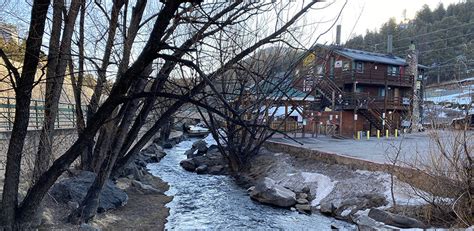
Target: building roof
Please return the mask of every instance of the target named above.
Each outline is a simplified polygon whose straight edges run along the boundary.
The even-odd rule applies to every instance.
[[[408,64],[405,59],[394,55],[389,54],[377,53],[354,49],[340,47],[338,46],[334,46],[318,45],[324,47],[333,51],[338,54],[357,61],[362,61],[379,63],[402,66],[407,66]],[[429,67],[419,64],[418,65],[419,68],[428,69]]]
[[[292,75],[288,73],[284,72],[278,72],[268,76],[266,79],[261,81],[255,85],[253,85],[248,88],[249,92],[255,93],[258,92],[266,97],[266,98],[271,99],[279,100],[314,101],[314,96],[295,88]]]
[[[342,48],[338,48],[334,49],[334,51],[339,54],[358,61],[363,61],[381,63],[393,65],[407,65],[406,60],[399,57],[393,55],[377,53],[358,50],[354,49]]]

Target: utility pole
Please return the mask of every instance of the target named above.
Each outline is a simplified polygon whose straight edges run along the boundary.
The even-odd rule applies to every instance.
[[[416,131],[422,131],[422,126],[420,122],[419,98],[418,69],[418,60],[416,48],[414,42],[412,41],[408,52],[406,61],[408,64],[408,73],[413,80],[412,100],[411,111],[411,121],[410,125],[409,132]],[[421,82],[420,85],[421,87]]]

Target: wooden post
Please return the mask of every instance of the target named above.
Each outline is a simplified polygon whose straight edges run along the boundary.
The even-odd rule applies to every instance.
[[[285,103],[285,109],[284,124],[284,129],[285,133],[287,132],[287,128],[288,112],[288,105],[286,101]]]
[[[332,97],[331,95],[332,99],[331,97],[332,101],[332,110],[335,111],[335,93],[336,92],[332,91]]]
[[[12,121],[10,105],[10,98],[7,98],[7,116],[8,130],[11,130],[12,128]]]
[[[35,107],[35,121],[36,129],[39,129],[39,122],[38,113],[39,115],[38,108],[38,102],[37,100],[33,101],[36,103],[34,103]]]
[[[380,130],[377,130],[377,139],[381,138],[380,137]]]
[[[72,127],[73,128],[74,128],[76,124],[75,117],[75,108],[74,104],[71,104],[72,111],[71,109],[72,115],[72,124],[73,122]],[[68,107],[69,109],[69,104]]]
[[[322,126],[321,122],[319,123],[318,124],[318,129],[316,137],[319,136],[317,135],[321,133],[321,124]]]
[[[367,136],[367,140],[371,139],[370,138],[370,130],[368,130],[366,134]]]
[[[57,128],[60,128],[60,108],[58,104],[58,109],[56,118],[57,116],[56,120],[57,118]]]

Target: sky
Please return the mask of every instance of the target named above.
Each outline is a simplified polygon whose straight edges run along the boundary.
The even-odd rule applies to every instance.
[[[463,0],[348,0],[347,4],[343,10],[338,22],[342,26],[341,41],[343,43],[352,36],[363,34],[368,30],[374,30],[380,28],[381,25],[393,17],[399,22],[403,20],[403,13],[405,9],[407,19],[413,19],[417,11],[421,9],[424,4],[427,4],[433,11],[441,2],[446,7],[451,4],[459,2]],[[310,13],[309,17],[313,17],[318,18],[322,21],[334,19],[340,10],[345,1],[346,0],[326,0],[325,4],[320,2],[320,6],[331,4],[331,6],[323,10],[317,10]],[[326,42],[331,43],[335,40],[335,28],[325,35],[320,38],[322,43]],[[330,26],[327,22],[326,28]]]

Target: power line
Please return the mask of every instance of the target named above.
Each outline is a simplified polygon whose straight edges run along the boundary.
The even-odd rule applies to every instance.
[[[399,39],[393,41],[393,42],[397,41],[401,41],[407,39],[411,39],[426,35],[427,35],[440,32],[443,31],[445,31],[469,25],[474,24],[474,22],[470,22],[468,23],[463,24],[456,26],[454,26],[449,28],[441,29],[435,31],[427,32],[429,33],[420,34],[413,36],[406,37]],[[383,43],[372,44],[371,46],[373,46],[385,44],[385,42],[381,42]]]
[[[444,67],[452,66],[461,65],[458,63],[449,63],[451,64],[447,64],[436,66],[432,66],[433,68]],[[465,63],[474,63],[474,60],[469,60]],[[430,69],[427,71],[436,71],[436,69]]]
[[[441,50],[443,50],[456,47],[462,46],[466,46],[468,44],[457,44],[459,45],[444,47],[446,48],[434,49],[433,49],[422,51],[419,53],[421,54],[425,53],[430,52]]]
[[[425,44],[437,42],[445,40],[453,39],[455,38],[467,36],[473,34],[474,34],[474,32],[472,32],[470,33],[464,34],[450,37],[437,40],[424,42],[422,43],[416,43],[417,46]],[[400,47],[396,49],[393,50],[395,51],[400,51],[404,49],[409,48],[409,46],[402,46],[404,47]]]

